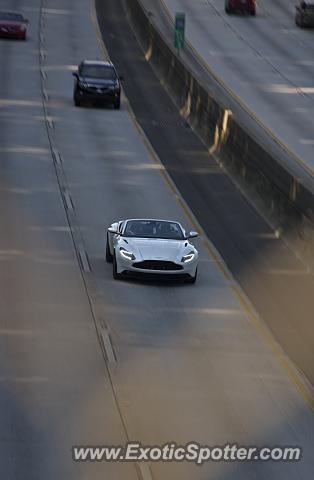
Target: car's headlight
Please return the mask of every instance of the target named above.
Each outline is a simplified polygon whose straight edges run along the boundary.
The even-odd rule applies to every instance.
[[[82,88],[88,88],[88,84],[83,82],[79,82],[79,86]]]
[[[122,247],[120,247],[120,254],[125,258],[128,260],[135,260],[135,255],[133,253],[129,252]]]
[[[182,257],[181,262],[186,263],[187,263],[193,260],[195,256],[195,253],[192,251]]]
[[[117,83],[113,85],[111,85],[107,88],[112,91],[117,91],[119,88],[119,84]]]

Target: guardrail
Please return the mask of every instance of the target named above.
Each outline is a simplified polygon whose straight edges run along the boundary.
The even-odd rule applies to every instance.
[[[140,0],[125,0],[126,11],[147,59],[152,65],[159,77],[170,93],[181,112],[217,159],[240,183],[259,202],[262,198],[262,210],[273,222],[280,226],[280,231],[301,241],[300,252],[314,264],[313,231],[314,207],[314,178],[285,151],[279,148],[271,137],[263,132],[264,140],[251,128],[252,120],[248,114],[240,114],[241,106],[237,108],[231,98],[228,101],[228,93],[221,88],[221,94],[217,95],[217,79],[211,78],[207,71],[206,84],[198,78],[183,57],[178,55],[170,40],[159,31],[152,18],[143,6]]]

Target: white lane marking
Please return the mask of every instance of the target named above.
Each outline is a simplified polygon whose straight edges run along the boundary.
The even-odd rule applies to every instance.
[[[43,88],[43,96],[46,103],[48,102],[49,98],[48,94],[45,88]]]
[[[67,210],[69,210],[73,211],[74,209],[73,203],[70,194],[67,190],[64,190],[63,193],[64,200]]]
[[[84,271],[85,272],[89,272],[91,271],[89,262],[87,254],[85,250],[82,245],[79,245],[78,248],[78,252],[80,259],[81,265]]]
[[[150,467],[147,463],[138,463],[138,467],[139,467],[140,474],[143,480],[153,480],[153,479]]]
[[[51,117],[48,116],[46,117],[49,128],[53,129],[54,127],[54,123]]]
[[[101,331],[101,338],[105,352],[106,352],[107,359],[109,363],[113,363],[113,364],[117,363],[117,362],[113,348],[109,333],[107,328],[102,328]]]
[[[55,148],[52,150],[53,158],[54,163],[59,165],[60,167],[62,164],[62,158],[60,152]]]

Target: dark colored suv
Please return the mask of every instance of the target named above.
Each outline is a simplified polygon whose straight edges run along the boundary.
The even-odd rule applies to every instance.
[[[121,86],[119,77],[114,66],[111,61],[95,61],[85,60],[80,63],[77,72],[73,72],[75,79],[73,98],[76,106],[80,106],[84,102],[88,102],[100,104],[113,104],[115,109],[119,109],[120,107]]]
[[[225,0],[225,9],[226,13],[230,14],[235,12],[237,11],[246,12],[252,15],[256,15],[256,0]]]
[[[308,2],[301,0],[298,6],[297,4],[296,6],[295,23],[300,27],[314,27],[314,3],[312,2]]]

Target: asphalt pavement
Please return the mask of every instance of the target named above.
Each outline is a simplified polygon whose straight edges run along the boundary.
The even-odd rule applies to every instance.
[[[124,16],[121,2],[110,0],[99,0],[99,11],[103,27],[102,32],[111,56],[126,79],[124,85],[127,96],[131,103],[137,119],[170,176],[215,246],[263,320],[269,327],[277,340],[296,365],[314,386],[314,357],[313,304],[312,293],[314,288],[313,275],[309,269],[276,233],[276,232],[247,200],[239,189],[218,165],[214,157],[209,155],[207,149],[180,116],[175,106],[150,66],[144,59],[144,54],[134,40],[134,34]]]

